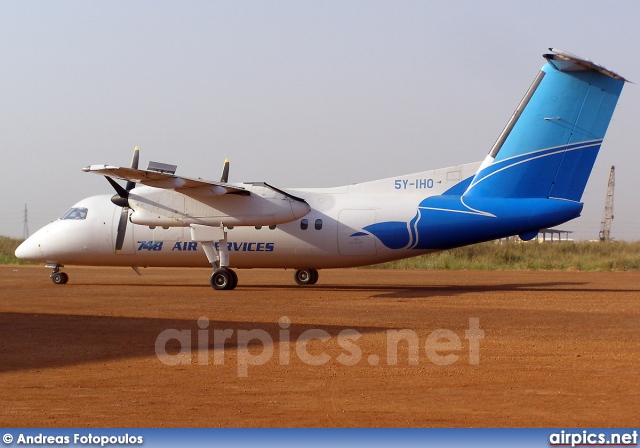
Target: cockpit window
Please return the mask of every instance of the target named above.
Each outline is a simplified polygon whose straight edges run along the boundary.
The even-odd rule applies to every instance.
[[[61,220],[82,220],[86,219],[87,213],[87,209],[85,208],[72,208],[60,217]]]

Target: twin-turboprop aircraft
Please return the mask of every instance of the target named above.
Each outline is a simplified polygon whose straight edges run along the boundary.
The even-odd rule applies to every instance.
[[[139,272],[138,267],[187,267],[212,266],[211,285],[217,290],[234,289],[239,279],[231,268],[276,268],[295,269],[295,281],[303,286],[318,282],[318,269],[369,265],[514,235],[528,241],[541,229],[558,225],[580,216],[583,205],[580,200],[626,79],[593,62],[552,48],[543,67],[483,162],[474,163],[334,188],[277,188],[266,183],[230,183],[228,161],[219,182],[177,176],[175,166],[151,162],[146,170],[139,169],[137,147],[130,167],[90,165],[84,171],[105,176],[117,194],[91,197],[77,203],[59,219],[41,229],[19,246],[15,255],[22,259],[45,262],[53,270],[51,277],[55,284],[67,284],[68,276],[59,269],[65,265],[130,266]],[[112,179],[127,181],[125,188]]]

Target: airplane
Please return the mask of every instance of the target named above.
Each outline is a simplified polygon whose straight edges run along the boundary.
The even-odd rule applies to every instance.
[[[225,162],[220,182],[176,175],[176,166],[152,161],[146,170],[139,169],[139,151],[136,147],[130,167],[91,164],[82,170],[104,176],[117,194],[94,196],[81,200],[57,220],[43,227],[20,245],[15,252],[17,258],[47,263],[54,284],[66,284],[69,276],[59,269],[66,265],[129,266],[140,274],[139,267],[213,267],[210,283],[215,290],[233,290],[239,281],[233,268],[282,268],[295,270],[294,279],[299,286],[316,284],[320,269],[372,265],[515,235],[526,241],[535,237],[540,229],[556,226],[580,216],[583,205],[581,198],[626,79],[590,60],[550,47],[543,66],[484,161],[332,188],[277,188],[265,182],[229,183],[229,161]],[[113,179],[126,181],[125,188]]]

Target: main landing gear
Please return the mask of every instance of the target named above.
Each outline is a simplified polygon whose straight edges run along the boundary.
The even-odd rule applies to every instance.
[[[227,229],[221,223],[220,227],[213,227],[198,225],[191,225],[191,231],[192,241],[196,241],[201,244],[209,262],[215,270],[210,277],[210,283],[213,289],[218,290],[232,290],[237,286],[238,280],[237,274],[233,270],[229,268],[229,255],[227,239]]]
[[[306,269],[302,270],[296,270],[294,274],[294,279],[298,285],[314,285],[318,281],[319,275],[318,271],[315,269]]]
[[[229,253],[226,227],[222,224],[218,227],[191,224],[191,237],[192,241],[199,242],[214,270],[210,278],[211,287],[216,290],[234,290],[238,283],[238,279],[237,275],[233,270],[229,268]],[[297,269],[294,274],[294,280],[299,285],[314,285],[318,281],[319,275],[317,269]]]
[[[238,280],[237,274],[233,270],[226,267],[220,267],[213,272],[210,279],[210,283],[212,287],[216,290],[233,290],[237,286]]]
[[[64,272],[60,272],[59,268],[64,266],[62,265],[54,264],[56,265],[46,265],[46,267],[48,267],[52,268],[52,273],[50,274],[50,278],[51,278],[53,283],[56,284],[65,284],[68,282],[69,278],[68,274]]]

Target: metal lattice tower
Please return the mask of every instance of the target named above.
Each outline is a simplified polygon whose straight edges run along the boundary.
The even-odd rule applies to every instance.
[[[613,213],[614,197],[615,175],[615,166],[611,166],[605,203],[603,219],[602,219],[599,237],[600,241],[610,241],[610,236],[612,221],[614,217]]]
[[[27,204],[25,203],[24,211],[23,226],[23,238],[26,240],[30,235],[28,224],[28,213]]]

